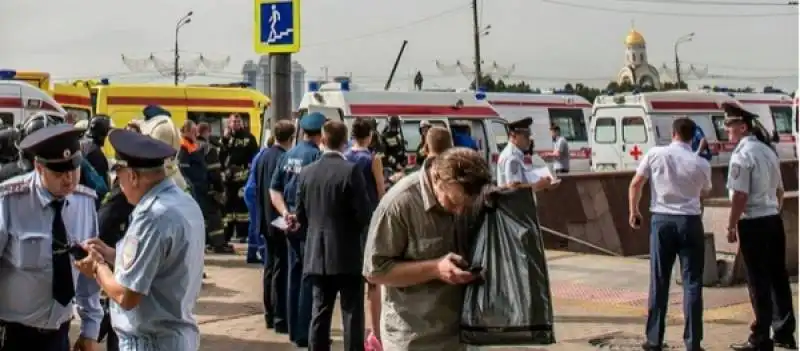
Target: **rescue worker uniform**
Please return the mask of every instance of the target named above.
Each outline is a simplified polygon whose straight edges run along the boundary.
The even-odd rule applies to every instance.
[[[245,203],[248,209],[248,242],[246,260],[247,263],[262,263],[265,258],[265,245],[263,237],[260,231],[259,222],[260,214],[261,210],[260,205],[256,200],[256,167],[251,167],[245,187],[244,196]],[[261,149],[254,157],[250,164],[257,165],[260,159],[268,149]]]
[[[195,194],[202,199],[202,203],[198,200],[203,210],[206,221],[207,239],[207,244],[214,253],[234,253],[233,248],[229,246],[226,242],[224,234],[224,226],[222,213],[219,209],[225,204],[224,197],[224,185],[222,179],[222,172],[219,151],[219,146],[210,141],[198,136],[197,143],[199,148],[204,156],[207,183],[209,188],[204,194]]]
[[[401,121],[396,115],[389,118],[388,126],[380,135],[382,149],[382,162],[389,174],[405,171],[407,161],[404,138],[400,130]]]
[[[496,178],[498,186],[504,187],[514,183],[530,184],[536,181],[536,179],[528,179],[524,162],[524,151],[509,141],[499,155]],[[514,131],[523,133],[527,132],[530,133],[530,126],[532,123],[532,118],[525,118],[518,121],[508,124],[509,131]]]
[[[223,145],[221,159],[223,164],[226,198],[224,223],[226,228],[224,233],[226,241],[230,241],[235,233],[242,238],[246,237],[248,229],[248,213],[244,198],[244,187],[247,179],[251,161],[260,148],[254,136],[245,129],[241,129],[222,139]]]
[[[141,294],[141,301],[132,309],[125,309],[116,302],[111,302],[111,317],[115,331],[119,337],[119,349],[125,351],[195,351],[199,349],[200,336],[198,326],[193,313],[201,288],[205,243],[204,236],[205,230],[201,209],[193,199],[169,177],[152,186],[136,204],[130,216],[130,222],[125,235],[117,246],[113,273],[115,282],[128,290]],[[112,168],[157,169],[165,166],[165,160],[176,154],[176,150],[164,142],[127,130],[116,130],[109,134],[109,141],[116,151],[117,160]]]
[[[312,292],[310,279],[304,279],[303,271],[305,240],[305,228],[300,228],[298,233],[287,233],[288,255],[288,304],[287,311],[289,335],[290,340],[299,347],[307,347],[310,322],[311,318]],[[296,209],[298,182],[298,176],[304,167],[319,159],[321,154],[319,146],[308,140],[302,140],[283,155],[272,177],[270,189],[282,193],[285,202],[289,213],[294,213]],[[325,121],[325,116],[320,113],[312,113],[300,119],[300,127],[303,131],[319,133]]]
[[[80,332],[82,338],[97,340],[103,313],[100,303],[99,286],[94,280],[79,273],[72,265],[77,257],[72,257],[76,245],[97,236],[97,213],[95,207],[96,192],[79,184],[71,194],[57,198],[46,189],[38,172],[31,172],[1,183],[0,188],[0,284],[4,292],[0,295],[0,351],[40,350],[45,351],[71,351],[69,337],[70,323],[74,314],[73,298],[77,304],[81,321]],[[80,151],[80,136],[82,131],[66,124],[44,127],[25,137],[18,147],[53,172],[72,172],[79,167],[83,158]]]
[[[796,349],[797,345],[794,336],[796,321],[792,304],[792,295],[788,273],[786,267],[786,235],[777,195],[777,190],[783,188],[779,161],[776,152],[766,143],[758,140],[753,134],[741,139],[731,155],[727,185],[731,199],[738,193],[747,195],[746,205],[736,227],[741,255],[746,268],[747,283],[754,312],[755,321],[751,326],[751,333],[746,343],[731,346],[736,350],[772,350],[775,346]],[[757,116],[733,104],[722,104],[726,114],[726,123],[746,123],[753,130],[753,121]],[[770,340],[770,326],[774,333]]]

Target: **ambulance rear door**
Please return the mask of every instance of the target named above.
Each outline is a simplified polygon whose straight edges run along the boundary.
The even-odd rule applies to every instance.
[[[401,131],[405,144],[405,149],[407,157],[407,166],[410,168],[416,167],[418,162],[416,152],[418,148],[422,143],[422,136],[420,132],[420,123],[424,120],[428,122],[433,127],[441,127],[450,130],[448,121],[446,117],[400,116],[402,124],[401,125]],[[379,127],[379,131],[383,130]],[[383,119],[386,120],[385,116]]]
[[[592,137],[592,169],[598,171],[635,169],[648,150],[656,144],[649,118],[641,107],[614,107],[610,108],[598,108],[592,118],[590,133]]]
[[[18,121],[22,121],[23,117],[23,109],[20,86],[15,84],[4,84],[0,81],[0,118],[4,125],[14,126]]]

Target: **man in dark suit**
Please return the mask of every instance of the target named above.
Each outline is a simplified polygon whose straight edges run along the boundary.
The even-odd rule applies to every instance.
[[[263,297],[265,317],[267,328],[274,328],[276,333],[284,334],[288,333],[287,314],[287,270],[288,264],[287,257],[288,249],[285,236],[283,231],[271,225],[271,222],[280,216],[272,205],[268,191],[272,176],[281,158],[287,150],[291,148],[295,133],[295,126],[288,120],[277,121],[273,128],[272,135],[274,141],[254,165],[256,184],[256,202],[259,206],[258,223],[260,232],[265,238],[267,254],[264,261],[263,282]]]
[[[326,150],[319,160],[303,169],[299,176],[296,214],[298,224],[306,230],[305,260],[303,270],[312,283],[312,318],[309,336],[309,350],[320,351],[330,350],[330,335],[332,314],[337,295],[340,294],[343,322],[345,351],[363,351],[364,331],[364,283],[360,268],[363,262],[363,248],[360,236],[370,220],[370,206],[366,191],[366,183],[364,177],[354,165],[346,160],[341,152],[347,144],[347,127],[340,121],[328,121],[322,127],[322,143]]]

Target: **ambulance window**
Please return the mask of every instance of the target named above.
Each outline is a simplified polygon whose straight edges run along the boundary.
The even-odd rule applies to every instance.
[[[640,117],[624,117],[622,121],[622,135],[624,143],[644,143],[648,140],[645,126],[644,119]]]
[[[231,113],[223,112],[224,113],[216,112],[187,112],[188,119],[198,124],[201,123],[207,123],[211,129],[211,136],[220,137],[223,135],[227,120]],[[243,125],[246,129],[252,133],[249,129],[250,127],[250,115],[246,113],[238,113],[237,115],[242,119]]]
[[[84,120],[88,121],[90,117],[90,114],[89,110],[76,108],[64,107],[68,114],[71,114],[75,122],[79,121]]]
[[[597,143],[607,144],[611,144],[616,143],[617,138],[616,131],[616,120],[613,118],[607,118],[601,117],[596,119],[596,122],[594,132],[594,141]]]
[[[13,126],[15,125],[14,120],[14,115],[11,113],[2,112],[4,113],[0,113],[0,120],[2,121],[2,125],[5,126]]]
[[[725,132],[725,127],[724,123],[725,117],[721,115],[712,115],[712,120],[717,140],[724,142],[729,140],[728,137],[726,130]]]
[[[586,132],[586,126],[582,109],[549,109],[550,123],[560,127],[561,134],[566,140],[570,141],[585,142],[589,140]]]
[[[775,131],[780,134],[788,134],[792,132],[792,108],[788,106],[770,106],[770,110],[774,123],[775,127]]]
[[[496,145],[497,150],[503,150],[508,142],[508,133],[506,124],[501,121],[497,120],[490,121],[491,135],[489,136]]]
[[[401,131],[405,141],[406,145],[406,152],[415,152],[421,143],[422,139],[419,129],[420,121],[414,121],[404,120],[401,127]],[[432,126],[437,126],[441,127],[446,128],[446,124],[440,121],[430,121]],[[379,132],[383,130],[379,123]]]

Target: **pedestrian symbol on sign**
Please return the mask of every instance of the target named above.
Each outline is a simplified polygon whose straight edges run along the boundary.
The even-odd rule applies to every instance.
[[[270,28],[270,33],[267,40],[268,43],[273,43],[278,37],[278,32],[276,27],[281,18],[280,12],[277,9],[277,7],[274,3],[271,7],[271,15],[269,20]]]

